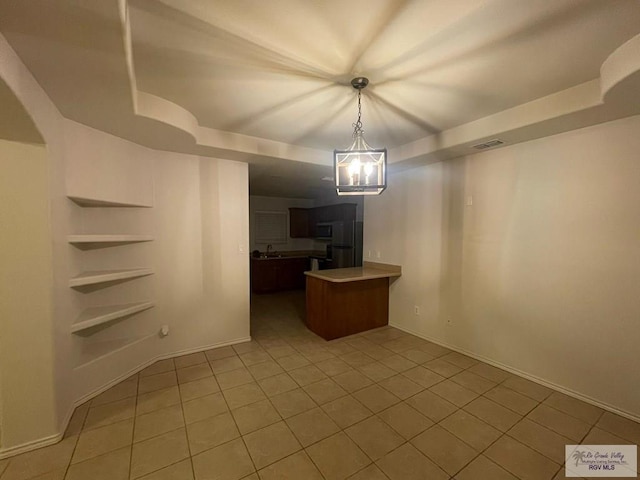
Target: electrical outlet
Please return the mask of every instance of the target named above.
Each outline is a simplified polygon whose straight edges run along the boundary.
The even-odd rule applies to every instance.
[[[469,195],[468,195],[466,199],[466,205],[468,206],[472,206],[473,204],[473,196]]]
[[[379,251],[374,252],[376,253],[376,259],[380,259],[381,257],[381,252]]]
[[[372,258],[372,250],[369,249],[367,253],[367,257],[370,258]]]
[[[415,307],[414,305],[414,314],[418,316],[420,315],[420,307],[416,305]]]

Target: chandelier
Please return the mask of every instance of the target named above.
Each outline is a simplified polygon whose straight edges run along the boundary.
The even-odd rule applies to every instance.
[[[368,85],[369,81],[366,77],[358,77],[351,80],[351,84],[358,92],[358,115],[357,120],[353,125],[353,142],[347,150],[334,150],[334,174],[336,190],[338,195],[377,195],[386,189],[386,168],[387,150],[373,148],[364,140],[361,118],[361,92]]]

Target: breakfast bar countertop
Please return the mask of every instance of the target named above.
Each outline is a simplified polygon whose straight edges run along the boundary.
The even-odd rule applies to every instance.
[[[339,283],[367,280],[382,278],[398,277],[401,276],[401,266],[371,262],[365,262],[362,267],[343,268],[322,270],[306,271],[305,275],[330,282]]]

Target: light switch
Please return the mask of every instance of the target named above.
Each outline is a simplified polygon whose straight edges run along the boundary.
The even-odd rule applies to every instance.
[[[468,206],[472,206],[473,204],[473,198],[470,194],[466,199],[466,205]]]

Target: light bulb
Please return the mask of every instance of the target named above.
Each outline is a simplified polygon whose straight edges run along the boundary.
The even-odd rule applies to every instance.
[[[349,174],[353,176],[360,173],[361,165],[361,163],[359,157],[357,157],[350,163],[349,168]]]

